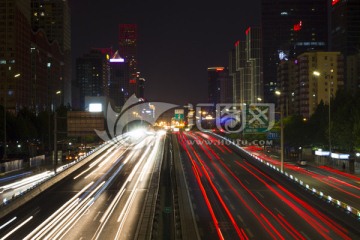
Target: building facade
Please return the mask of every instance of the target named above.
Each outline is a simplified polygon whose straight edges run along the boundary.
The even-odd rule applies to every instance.
[[[50,44],[44,30],[38,30],[37,32],[32,34],[32,38],[30,51],[31,75],[31,88],[29,101],[30,109],[33,109],[37,113],[48,109],[53,110],[58,107],[63,103],[62,96],[63,90],[64,56],[56,40]]]
[[[117,50],[114,55],[110,58],[109,62],[110,68],[110,80],[108,85],[109,91],[109,99],[111,103],[114,108],[120,110],[128,98],[129,96],[129,63],[122,58],[119,54]]]
[[[138,72],[137,67],[137,43],[138,39],[137,28],[137,24],[120,24],[119,27],[119,53],[125,60],[129,64],[130,78],[136,78],[136,73]]]
[[[46,1],[42,0],[31,0],[31,26],[34,32],[37,32],[39,30],[43,30],[46,34],[47,38],[50,43],[57,41],[64,56],[62,71],[63,72],[62,83],[61,91],[62,91],[61,99],[62,103],[66,105],[71,104],[71,81],[72,75],[71,70],[72,66],[71,61],[71,18],[69,6],[67,0],[50,0]]]
[[[281,92],[279,105],[283,107],[285,114],[301,115],[305,118],[309,118],[315,111],[318,105],[322,102],[326,105],[329,105],[331,99],[334,98],[338,89],[344,87],[344,58],[340,52],[306,52],[301,54],[295,59],[289,61],[285,61],[279,64],[278,68],[279,88]]]
[[[84,110],[85,104],[85,96],[106,96],[109,91],[108,88],[109,71],[108,60],[104,54],[98,50],[94,49],[82,57],[76,60],[76,74],[77,86],[79,90],[80,100],[80,109]]]
[[[348,90],[354,91],[360,89],[360,64],[359,66],[360,58],[360,1],[354,0],[332,0],[331,9],[331,51],[340,51],[345,58],[345,85]]]
[[[0,77],[0,92],[1,104],[11,111],[16,112],[22,108],[27,108],[37,113],[44,110],[52,109],[60,104],[61,97],[64,66],[64,55],[57,41],[50,42],[44,30],[32,31],[31,22],[32,9],[30,0],[24,1],[20,1],[0,0],[0,11],[4,14],[4,18],[0,18]]]
[[[245,41],[239,41],[235,42],[234,50],[230,53],[229,72],[232,77],[233,89],[233,103],[255,103],[263,100],[263,84],[262,61],[262,56],[261,29],[257,27],[249,28],[245,31]]]
[[[31,82],[29,81],[31,77],[30,54],[29,54],[31,42],[31,25],[30,18],[31,16],[30,1],[10,0],[0,0],[0,7],[1,16],[0,21],[0,75],[1,105],[10,110],[15,111],[22,107],[26,107],[30,98],[31,86]]]
[[[270,102],[275,102],[274,92],[276,88],[277,81],[277,66],[280,61],[292,59],[304,52],[314,50],[324,51],[328,50],[328,0],[262,0],[261,5],[261,17],[263,49],[263,68],[265,101]]]

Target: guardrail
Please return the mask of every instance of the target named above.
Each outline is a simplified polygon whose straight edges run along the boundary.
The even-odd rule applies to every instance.
[[[81,157],[77,160],[67,164],[60,167],[60,171],[58,171],[56,175],[54,174],[47,178],[37,183],[26,190],[21,192],[7,202],[0,205],[0,218],[4,217],[7,214],[24,204],[28,201],[32,199],[59,181],[63,178],[70,174],[88,162],[88,161],[82,162],[86,159],[90,161],[91,160],[90,156],[97,152],[109,143],[109,141],[100,145],[96,148],[92,150],[85,155]],[[76,168],[72,168],[71,171],[67,172],[68,169],[76,164],[80,164]]]
[[[234,146],[238,148],[241,151],[247,154],[253,158],[257,160],[263,164],[282,174],[292,181],[296,182],[297,183],[302,187],[303,187],[307,190],[316,195],[330,204],[337,206],[352,214],[358,218],[356,219],[360,221],[360,210],[351,206],[348,204],[332,197],[330,195],[326,195],[324,192],[320,191],[301,180],[288,173],[285,171],[281,171],[279,168],[272,164],[262,159],[248,151],[247,151],[235,144],[230,140],[220,135],[213,133],[211,133],[229,142]]]

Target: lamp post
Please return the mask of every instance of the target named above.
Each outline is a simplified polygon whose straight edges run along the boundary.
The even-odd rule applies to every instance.
[[[329,136],[328,134],[329,142],[329,152],[330,152],[329,156],[331,156],[331,148],[332,150],[331,141],[331,88],[333,83],[331,80],[328,89],[328,106],[329,104],[328,111],[328,130]],[[321,73],[318,71],[314,71],[313,74],[314,76],[319,77],[321,76]],[[325,77],[329,77],[332,75],[325,73]],[[331,74],[333,71],[333,69],[331,69]]]
[[[56,175],[58,162],[57,145],[57,116],[56,107],[54,103],[54,172]],[[55,94],[60,96],[61,95],[61,91],[57,91]]]
[[[283,105],[284,104],[280,103],[280,162],[281,160],[280,166],[281,172],[283,172],[284,164],[284,134],[283,117]],[[281,94],[281,92],[279,91],[275,91],[275,94],[278,96],[282,95]]]

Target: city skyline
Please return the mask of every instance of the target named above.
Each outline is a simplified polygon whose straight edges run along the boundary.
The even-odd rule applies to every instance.
[[[203,102],[207,101],[207,68],[214,66],[228,66],[228,54],[236,41],[245,38],[244,33],[249,26],[260,26],[260,0],[250,2],[245,5],[239,2],[228,1],[218,7],[214,5],[196,2],[191,4],[186,2],[171,4],[163,2],[149,3],[143,3],[139,1],[120,3],[111,0],[106,7],[99,3],[83,6],[80,2],[70,1],[72,20],[72,30],[73,60],[93,47],[113,47],[114,51],[118,46],[118,27],[120,23],[138,24],[138,69],[146,80],[146,97],[152,101],[164,101],[178,104]]]

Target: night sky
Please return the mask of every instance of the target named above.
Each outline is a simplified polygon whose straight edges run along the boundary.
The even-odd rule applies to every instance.
[[[72,20],[72,42],[73,62],[78,57],[87,52],[93,47],[113,47],[116,51],[118,47],[118,24],[123,23],[138,23],[138,69],[146,80],[145,97],[151,101],[161,101],[179,104],[205,102],[207,97],[207,66],[228,66],[228,54],[237,40],[245,38],[245,31],[248,26],[260,26],[260,0],[244,1],[236,0],[225,0],[214,4],[215,1],[188,0],[176,1],[116,0],[88,1],[69,0]]]

